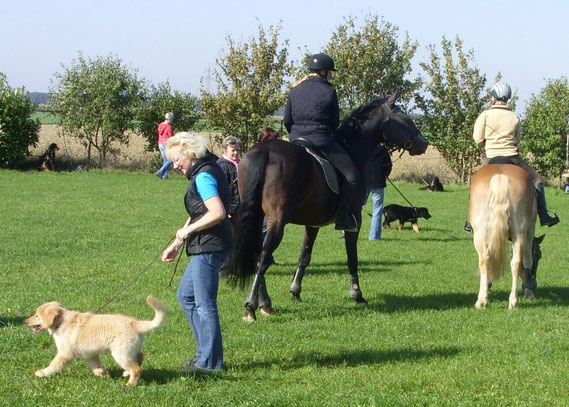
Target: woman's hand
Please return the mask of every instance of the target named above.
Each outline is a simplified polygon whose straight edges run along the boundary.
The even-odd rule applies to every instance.
[[[164,262],[169,262],[173,261],[176,257],[179,250],[183,243],[183,239],[181,242],[177,239],[167,248],[166,248],[162,254],[161,260]]]

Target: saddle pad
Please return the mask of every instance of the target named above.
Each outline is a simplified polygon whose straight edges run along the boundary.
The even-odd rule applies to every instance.
[[[313,156],[318,162],[321,166],[323,170],[326,181],[328,186],[332,192],[339,195],[340,193],[337,174],[335,169],[330,163],[330,162],[324,159],[316,154],[308,148],[303,146],[307,152]]]

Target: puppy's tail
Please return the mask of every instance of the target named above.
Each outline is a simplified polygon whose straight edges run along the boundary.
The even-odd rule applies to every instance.
[[[147,298],[147,304],[155,310],[155,318],[151,321],[137,321],[137,331],[142,334],[146,333],[161,326],[165,319],[166,314],[166,310],[164,306],[161,302],[149,295]]]

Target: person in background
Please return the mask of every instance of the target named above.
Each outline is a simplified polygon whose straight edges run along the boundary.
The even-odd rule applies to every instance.
[[[310,56],[308,64],[309,74],[299,81],[293,83],[286,104],[283,122],[289,133],[290,142],[299,137],[310,141],[342,174],[345,178],[340,191],[340,199],[336,216],[336,229],[351,232],[355,232],[359,230],[356,219],[351,210],[351,204],[358,178],[358,173],[354,162],[339,142],[334,138],[334,134],[339,124],[339,105],[336,91],[333,85],[329,82],[335,68],[333,59],[328,55],[321,53]]]
[[[178,299],[190,325],[197,343],[196,353],[194,357],[185,361],[181,372],[189,373],[199,370],[212,371],[224,369],[222,337],[217,304],[219,277],[219,269],[226,259],[233,243],[232,230],[227,216],[230,200],[230,191],[224,174],[212,154],[207,151],[207,143],[201,136],[188,133],[179,133],[168,140],[166,147],[167,158],[190,180],[185,196],[185,207],[190,217],[181,229],[177,230],[175,240],[162,254],[162,261],[169,262],[173,261],[181,247],[186,243],[186,252],[191,259],[180,282],[177,292]]]
[[[158,147],[163,161],[162,165],[156,174],[160,179],[168,179],[168,170],[172,163],[168,159],[165,153],[165,150],[168,139],[173,136],[173,132],[172,123],[175,115],[171,112],[165,113],[165,120],[159,124],[158,129]]]
[[[542,226],[553,226],[559,222],[557,215],[550,216],[547,211],[543,178],[534,169],[521,158],[518,147],[521,136],[521,123],[519,118],[506,103],[513,95],[510,87],[507,83],[499,81],[491,88],[492,106],[480,114],[474,125],[473,138],[478,146],[484,146],[486,160],[482,161],[484,166],[494,157],[506,157],[513,163],[525,169],[529,174],[531,179],[534,184],[537,198],[538,215]]]
[[[223,151],[222,156],[217,160],[217,164],[221,167],[225,175],[230,188],[230,203],[229,216],[233,218],[240,203],[238,187],[238,169],[240,149],[240,141],[238,138],[231,136],[226,136],[222,142],[222,147]]]
[[[372,216],[369,236],[368,237],[369,240],[381,240],[382,223],[381,220],[383,211],[384,193],[384,189],[386,186],[386,178],[390,175],[392,168],[392,163],[389,153],[385,147],[380,144],[375,149],[365,168],[366,195],[364,207],[371,192],[372,200]]]

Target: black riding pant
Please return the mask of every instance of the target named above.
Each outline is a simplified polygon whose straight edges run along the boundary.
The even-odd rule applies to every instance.
[[[324,145],[319,146],[319,148],[326,158],[330,161],[333,166],[339,170],[346,179],[351,187],[354,188],[357,182],[358,173],[354,163],[351,158],[345,150],[336,140],[333,139]]]

